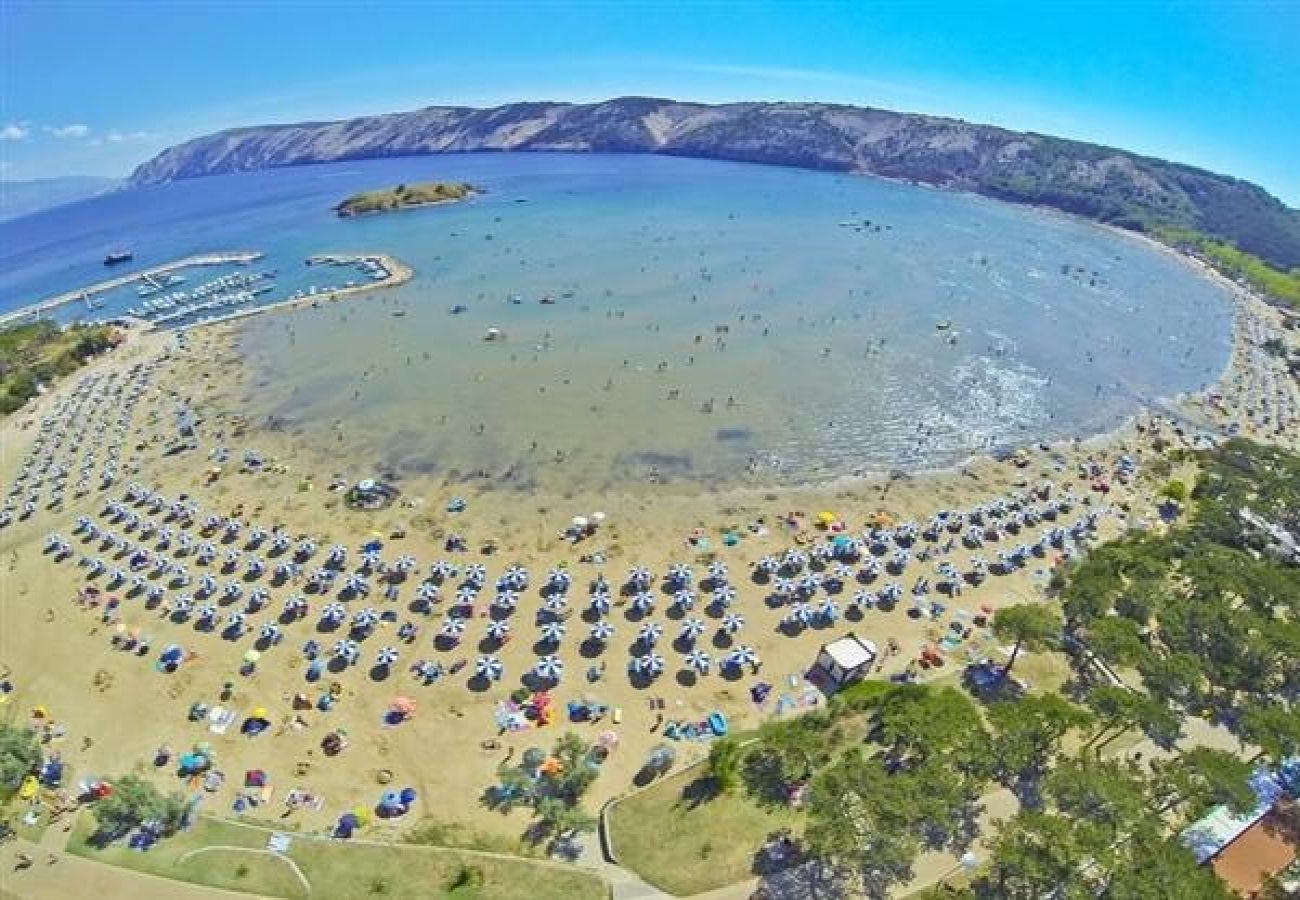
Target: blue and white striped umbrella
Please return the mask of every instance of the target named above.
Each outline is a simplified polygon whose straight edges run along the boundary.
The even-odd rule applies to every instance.
[[[437,680],[442,674],[442,668],[439,664],[425,660],[419,660],[412,667],[412,673],[426,685],[430,684]]]
[[[706,652],[696,648],[682,658],[687,667],[695,671],[703,674],[707,674],[711,666],[711,656]]]
[[[815,559],[825,562],[830,560],[834,554],[833,549],[830,544],[824,541],[818,541],[812,546],[810,555]]]
[[[260,608],[266,604],[270,596],[269,592],[266,588],[258,586],[254,588],[250,593],[248,603],[250,607]]]
[[[838,563],[832,569],[832,573],[833,577],[841,581],[849,579],[854,576],[854,571],[852,567],[844,563]]]
[[[745,625],[745,620],[743,616],[735,613],[728,613],[722,617],[721,624],[722,630],[728,633],[733,634],[739,631]]]
[[[141,575],[134,575],[130,581],[130,587],[132,591],[143,591],[149,584],[148,579]]]
[[[340,568],[345,564],[348,552],[346,547],[340,544],[335,544],[330,547],[326,557],[326,564],[335,567]]]
[[[179,552],[188,552],[194,548],[194,540],[187,532],[181,532],[177,538],[177,544]]]
[[[504,667],[500,659],[494,656],[481,656],[476,660],[475,667],[475,672],[478,677],[494,681],[500,680],[504,673]]]
[[[378,651],[376,658],[376,665],[380,667],[390,667],[396,663],[400,657],[399,651],[395,648],[390,646],[385,646]]]
[[[454,577],[457,573],[458,569],[454,564],[447,560],[438,560],[431,565],[430,570],[430,575],[436,580],[443,580]]]
[[[153,561],[153,570],[156,575],[164,575],[172,568],[172,564],[170,560],[164,556],[158,554]]]
[[[243,589],[241,585],[236,582],[227,582],[222,592],[225,597],[232,599],[236,599],[243,595]]]
[[[862,561],[858,574],[861,579],[870,579],[879,575],[881,568],[879,561],[874,557],[870,557]]]
[[[691,584],[693,580],[693,572],[690,566],[683,564],[674,564],[668,568],[667,578],[671,585],[680,588],[685,588]]]
[[[247,621],[247,617],[244,613],[236,611],[228,614],[226,618],[227,627],[232,630],[242,631]]]
[[[316,543],[309,539],[304,539],[299,541],[295,549],[295,555],[300,559],[305,560],[314,555],[317,549]]]
[[[449,617],[444,620],[439,632],[445,636],[458,638],[463,635],[466,628],[466,619],[455,617]]]
[[[208,564],[216,557],[216,547],[209,542],[204,542],[198,545],[196,552],[196,557],[201,564]]]
[[[63,538],[58,533],[52,533],[46,536],[45,545],[46,550],[54,550],[63,542]]]
[[[321,612],[321,618],[323,621],[337,624],[343,621],[347,616],[347,609],[342,603],[333,602],[326,605]]]
[[[663,657],[654,653],[648,653],[634,659],[632,665],[634,671],[648,677],[656,677],[664,672],[665,664]]]
[[[190,574],[188,569],[184,564],[176,563],[172,567],[173,580],[183,584],[189,583],[190,579]]]
[[[529,575],[526,568],[517,564],[513,564],[504,571],[502,578],[505,582],[507,586],[516,591],[523,591],[528,587],[529,581]]]
[[[614,626],[608,622],[602,620],[592,624],[589,632],[591,640],[601,643],[608,641],[615,632]]]
[[[590,608],[598,614],[603,615],[608,614],[611,608],[612,602],[611,595],[607,592],[597,592],[590,597]]]
[[[501,591],[494,598],[491,605],[497,608],[508,611],[512,611],[517,608],[519,600],[518,594],[513,591]]]
[[[563,638],[567,630],[566,625],[562,622],[547,622],[542,625],[539,630],[543,641],[554,644],[558,644]]]
[[[261,626],[259,633],[262,639],[269,642],[278,642],[282,636],[282,632],[279,626],[274,623],[266,623]]]
[[[255,546],[263,542],[268,535],[266,529],[260,526],[254,526],[249,529],[248,536],[248,541],[250,545]]]
[[[821,585],[822,581],[821,576],[816,573],[807,573],[798,580],[798,586],[797,591],[805,596],[809,596],[815,593]]]
[[[242,524],[237,520],[233,519],[227,522],[223,530],[226,535],[232,537],[237,537],[242,530]]]
[[[835,621],[839,616],[839,605],[833,598],[826,598],[821,601],[817,608],[817,614],[820,619],[829,622]]]
[[[646,622],[638,629],[638,639],[644,646],[654,646],[663,635],[663,626],[657,622]]]
[[[876,598],[874,594],[863,589],[860,589],[855,591],[850,602],[861,609],[866,609],[874,607],[876,603]]]
[[[417,562],[414,556],[405,553],[394,562],[393,567],[396,571],[402,574],[409,574],[417,568]]]
[[[644,589],[648,587],[652,580],[652,573],[647,567],[641,566],[634,566],[629,570],[628,577],[628,584],[637,589]]]
[[[342,590],[347,593],[357,595],[364,595],[368,594],[370,589],[368,581],[364,576],[359,573],[351,573],[344,580]]]
[[[477,598],[478,588],[469,584],[464,584],[457,590],[456,599],[457,604],[462,605],[468,605],[474,603]]]
[[[361,562],[360,567],[360,571],[371,572],[379,570],[383,566],[383,561],[380,553],[376,550],[367,550],[362,552],[360,558]]]
[[[786,617],[786,621],[806,626],[811,622],[813,615],[813,611],[811,605],[805,602],[798,602],[791,606],[790,611]]]
[[[891,562],[895,568],[901,568],[907,565],[911,558],[911,552],[905,549],[901,549],[894,552]]]
[[[192,598],[187,595],[180,595],[173,603],[173,612],[181,616],[187,615],[194,609],[194,603]]]
[[[774,580],[773,588],[773,592],[779,596],[788,597],[794,594],[798,589],[798,584],[794,579],[788,578],[778,578]]]
[[[589,585],[589,594],[594,596],[599,593],[610,593],[610,584],[603,573],[598,575]]]
[[[560,658],[554,655],[547,655],[538,659],[533,670],[538,677],[546,680],[558,682],[562,678],[564,670],[564,663]]]
[[[726,564],[720,560],[715,560],[709,564],[708,569],[709,578],[715,582],[725,582],[728,577],[728,568]]]
[[[687,618],[682,621],[681,630],[680,634],[682,639],[688,642],[692,642],[705,632],[706,626],[703,620],[696,618]]]
[[[466,568],[464,578],[465,582],[481,588],[486,579],[486,567],[481,564],[471,564]]]
[[[349,663],[354,662],[359,658],[360,648],[356,641],[344,639],[336,642],[333,646],[332,653],[335,658],[347,660]]]
[[[218,615],[218,608],[212,604],[203,604],[196,610],[197,618],[201,621],[210,622],[216,619]]]
[[[717,606],[725,608],[730,606],[735,600],[737,596],[737,592],[734,586],[729,584],[720,584],[712,591],[712,600]]]
[[[766,575],[773,575],[780,567],[780,562],[775,556],[767,555],[757,561],[756,567],[760,572]]]
[[[368,630],[376,626],[381,619],[380,614],[374,608],[366,607],[353,614],[352,619],[352,624],[354,628],[361,630]]]
[[[731,667],[750,666],[757,665],[759,661],[759,657],[756,651],[751,647],[747,645],[743,645],[731,651],[726,658],[726,664]]]
[[[423,581],[416,587],[416,595],[419,600],[427,604],[433,604],[438,602],[440,598],[440,591],[438,586],[429,581]]]
[[[246,560],[246,572],[250,577],[257,578],[261,576],[265,570],[265,564],[263,560],[257,557],[253,557]]]
[[[309,607],[307,599],[302,595],[293,595],[285,600],[283,609],[286,614],[302,616],[308,611]]]
[[[650,591],[640,591],[633,596],[631,605],[635,611],[643,614],[652,610],[655,603],[655,597]]]
[[[270,547],[273,552],[280,553],[288,551],[292,546],[292,541],[285,533],[277,532],[271,537]]]
[[[301,570],[299,565],[286,561],[277,564],[274,570],[274,575],[277,579],[284,580],[288,580],[297,576]]]
[[[547,585],[551,590],[561,592],[567,592],[572,582],[572,575],[568,570],[560,568],[554,568],[548,574],[547,581]]]
[[[511,628],[510,624],[506,621],[502,620],[490,620],[486,627],[486,632],[489,638],[498,641],[504,640],[509,635]]]
[[[675,607],[684,611],[692,609],[696,603],[696,595],[690,590],[683,589],[675,592],[672,597],[672,605]]]
[[[901,598],[903,594],[903,588],[897,581],[891,581],[882,588],[880,595],[886,602],[895,601]]]
[[[118,585],[124,583],[127,577],[126,572],[120,568],[114,568],[110,573],[108,579],[110,585]]]
[[[800,551],[792,548],[785,553],[782,561],[784,568],[790,571],[797,572],[801,570],[807,564],[808,560],[807,555]]]
[[[547,611],[555,613],[562,612],[568,606],[568,599],[563,593],[551,593],[543,600],[543,606]]]

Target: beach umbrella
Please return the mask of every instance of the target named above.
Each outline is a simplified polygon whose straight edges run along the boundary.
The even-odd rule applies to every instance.
[[[269,599],[269,593],[265,587],[256,587],[250,593],[248,600],[249,611],[255,611],[264,606]]]
[[[736,633],[744,626],[745,622],[744,617],[735,613],[728,613],[722,617],[721,624],[722,630],[730,634]]]
[[[798,588],[798,583],[794,580],[790,578],[777,578],[774,583],[773,590],[775,594],[787,597],[795,593]]]
[[[385,646],[378,651],[376,658],[376,665],[380,667],[386,668],[390,667],[398,661],[400,654],[396,648],[389,646]]]
[[[182,595],[173,600],[173,612],[178,615],[185,616],[191,612],[194,606],[192,598],[187,595]]]
[[[173,580],[186,585],[190,580],[190,574],[187,567],[182,564],[172,564],[172,570]]]
[[[809,624],[812,618],[813,613],[811,605],[805,602],[799,602],[792,605],[786,620],[790,622],[794,622],[805,626]]]
[[[284,610],[285,614],[297,616],[301,616],[306,614],[309,608],[308,602],[304,596],[300,595],[293,595],[285,600],[284,605]]]
[[[344,580],[342,589],[346,593],[357,595],[365,595],[369,593],[369,584],[367,579],[360,573],[351,573]]]
[[[226,535],[233,538],[238,536],[242,530],[242,524],[237,520],[233,519],[226,523],[223,530]]]
[[[727,580],[728,574],[728,568],[725,563],[720,560],[715,560],[709,564],[708,569],[709,578],[715,582],[723,582]]]
[[[890,602],[898,600],[903,595],[903,587],[897,582],[891,581],[882,588],[880,595],[886,602]]]
[[[430,569],[430,573],[433,578],[440,581],[453,577],[457,574],[457,567],[449,561],[445,560],[438,560],[431,565]]]
[[[906,566],[910,560],[911,554],[909,550],[905,549],[899,549],[893,554],[892,561],[892,565],[896,568],[902,568]]]
[[[120,568],[114,568],[110,573],[108,579],[109,585],[119,585],[126,581],[126,572]]]
[[[737,597],[737,592],[734,586],[729,584],[720,584],[712,591],[712,600],[717,606],[725,608],[730,606]]]
[[[189,552],[194,546],[193,538],[187,532],[181,532],[177,538],[178,552]]]
[[[248,535],[248,542],[249,546],[256,546],[262,543],[268,535],[266,529],[260,526],[254,526],[250,528]]]
[[[706,631],[706,626],[703,620],[696,618],[687,618],[682,621],[680,635],[681,639],[689,643],[693,642]]]
[[[441,635],[448,637],[457,638],[463,636],[466,626],[465,619],[456,617],[449,617],[444,620],[440,630]]]
[[[149,584],[148,580],[143,575],[136,575],[131,578],[130,585],[130,589],[133,591],[143,591]]]
[[[757,665],[759,661],[759,656],[753,648],[747,645],[742,645],[729,653],[726,658],[727,665],[732,667],[751,666]]]
[[[336,624],[341,622],[346,618],[347,614],[346,608],[343,604],[335,602],[331,602],[324,607],[321,612],[321,617],[322,621]]]
[[[362,552],[360,570],[365,572],[369,572],[377,570],[382,566],[382,558],[377,550],[367,550]]]
[[[316,659],[320,651],[320,644],[315,640],[308,639],[304,644],[302,650],[304,657],[309,660]]]
[[[393,568],[398,572],[405,575],[415,570],[417,566],[417,562],[414,556],[407,554],[399,557],[394,563]]]
[[[486,577],[486,567],[481,564],[472,564],[466,568],[464,579],[466,583],[481,588],[485,581]]]
[[[212,604],[205,604],[196,609],[197,616],[200,621],[209,622],[214,621],[218,614],[218,610],[216,606]]]
[[[354,640],[338,640],[333,646],[333,656],[338,659],[343,659],[352,662],[356,660],[359,655],[359,646]]]
[[[605,643],[612,637],[615,631],[613,625],[603,620],[593,623],[590,629],[590,639],[599,643]]]
[[[352,626],[356,629],[366,631],[375,627],[381,619],[380,615],[374,608],[366,607],[353,614],[352,619]]]
[[[508,611],[513,611],[518,605],[519,598],[517,593],[513,591],[500,591],[493,600],[491,606]]]
[[[652,573],[647,567],[641,566],[635,566],[630,569],[628,575],[628,584],[634,588],[639,590],[643,590],[649,586],[652,580]]]
[[[45,546],[46,550],[51,550],[55,549],[63,542],[63,538],[58,533],[53,533],[46,536],[45,541]]]
[[[274,623],[266,623],[261,626],[259,633],[262,640],[273,643],[278,642],[282,637],[282,633],[280,627]]]
[[[242,586],[235,582],[228,582],[225,586],[222,593],[225,597],[233,600],[242,596],[243,590]]]
[[[299,541],[295,549],[295,553],[298,558],[302,560],[308,559],[316,552],[317,546],[315,542],[309,539],[304,539]]]
[[[663,626],[657,622],[646,622],[638,629],[638,641],[647,647],[654,646],[663,635]]]
[[[561,593],[551,593],[543,600],[543,606],[547,611],[555,613],[561,612],[567,607],[568,603],[567,597]]]
[[[780,562],[775,556],[767,555],[758,560],[756,564],[758,571],[766,575],[773,575],[780,567]]]
[[[687,565],[678,563],[670,566],[668,570],[667,577],[670,584],[678,587],[683,588],[691,584],[693,579],[693,573],[691,567]]]
[[[247,616],[241,612],[236,611],[228,614],[226,618],[226,623],[229,630],[242,632],[247,621]]]
[[[820,619],[829,622],[835,621],[839,615],[839,605],[833,598],[825,598],[819,605],[817,609],[817,613]]]
[[[807,555],[800,551],[792,548],[785,553],[783,559],[783,567],[793,572],[798,572],[807,564],[808,560]]]
[[[672,605],[684,611],[692,609],[696,602],[696,596],[692,591],[685,589],[675,591],[672,597]]]
[[[541,637],[544,642],[553,643],[559,643],[566,633],[567,627],[563,622],[554,621],[543,624],[540,628]]]
[[[326,557],[326,564],[332,567],[341,568],[345,563],[347,556],[347,548],[339,544],[335,544],[330,547]]]
[[[165,574],[171,569],[172,565],[171,561],[164,556],[159,555],[153,558],[153,570],[155,574],[160,576]],[[142,559],[148,559],[148,552],[142,552]]]
[[[277,532],[272,535],[270,546],[271,551],[275,553],[284,553],[292,547],[292,541],[287,535],[282,532]]]
[[[572,576],[570,572],[565,569],[559,568],[550,570],[548,574],[547,581],[547,585],[550,590],[562,593],[567,592],[572,582]]]
[[[547,655],[538,659],[534,667],[534,673],[541,679],[558,682],[562,677],[564,670],[564,663],[560,658],[554,655]]]
[[[642,614],[649,612],[654,608],[655,598],[651,592],[643,590],[635,594],[632,600],[632,605],[633,609]]]
[[[475,602],[477,598],[477,587],[467,583],[458,588],[456,595],[456,603],[459,605],[469,605]]]
[[[291,562],[286,561],[277,564],[274,570],[274,576],[282,581],[290,579],[297,576],[300,572],[300,566]]]
[[[475,672],[478,677],[493,681],[500,680],[504,673],[504,667],[500,659],[494,656],[482,656],[477,659],[475,666]]]
[[[251,557],[246,562],[246,571],[248,576],[254,578],[260,577],[265,572],[265,564],[259,557]]]
[[[821,585],[822,581],[821,576],[816,573],[807,573],[798,580],[797,592],[806,596],[815,593]]]
[[[438,587],[430,581],[423,581],[416,587],[416,596],[423,604],[430,605],[437,603],[440,599],[440,592]]]
[[[665,665],[663,657],[654,653],[648,653],[639,657],[633,661],[634,670],[640,674],[653,678],[659,676],[664,671]]]
[[[612,603],[610,594],[607,592],[597,592],[592,595],[590,599],[590,609],[600,615],[606,615],[610,611]]]
[[[492,620],[487,623],[486,631],[489,638],[498,641],[504,640],[510,633],[511,627],[508,622],[501,620]]]
[[[526,589],[529,583],[529,576],[526,568],[517,564],[513,564],[504,571],[502,578],[506,583],[507,586],[517,591],[521,591]]]
[[[871,608],[875,605],[876,599],[874,594],[863,589],[859,589],[854,592],[850,602],[861,609]]]
[[[421,660],[412,665],[412,671],[425,685],[430,684],[438,679],[442,673],[442,669],[439,664],[425,660]]]
[[[708,653],[696,648],[682,658],[687,667],[695,671],[703,674],[707,674],[711,666],[711,659]]]

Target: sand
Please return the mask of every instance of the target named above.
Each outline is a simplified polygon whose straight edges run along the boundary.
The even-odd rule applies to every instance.
[[[1089,499],[1055,524],[1068,525],[1090,510],[1100,513],[1096,539],[1105,539],[1138,522],[1149,524],[1159,480],[1143,476],[1162,447],[1191,444],[1195,431],[1147,414],[1110,436],[1027,450],[1025,466],[979,458],[958,470],[766,493],[759,491],[529,497],[461,484],[404,481],[401,502],[380,512],[348,511],[328,485],[346,462],[241,420],[234,323],[192,329],[187,351],[170,350],[171,334],[139,334],[84,374],[122,373],[140,360],[163,359],[148,390],[128,411],[132,423],[119,484],[0,530],[0,660],[16,687],[4,714],[20,718],[39,703],[67,730],[50,745],[70,763],[72,781],[133,771],[154,772],[164,787],[191,791],[169,767],[155,771],[150,761],[161,743],[181,753],[198,741],[211,742],[227,786],[202,797],[205,810],[228,814],[246,769],[265,769],[274,788],[270,802],[249,815],[290,827],[321,830],[353,806],[373,807],[385,788],[414,786],[420,797],[408,816],[366,829],[369,837],[393,836],[423,817],[486,834],[516,837],[527,823],[522,814],[491,813],[480,801],[498,766],[532,746],[548,746],[567,728],[591,739],[610,728],[620,742],[590,794],[590,809],[627,790],[669,720],[697,721],[719,710],[738,731],[770,720],[782,695],[795,701],[787,715],[825,700],[804,676],[823,643],[848,631],[901,652],[883,659],[881,677],[900,672],[964,610],[967,615],[1042,598],[1056,551],[1013,574],[993,577],[949,600],[942,619],[913,618],[908,594],[894,607],[788,636],[777,630],[785,609],[769,607],[748,574],[758,558],[794,547],[797,534],[825,540],[812,523],[817,512],[831,510],[857,534],[878,509],[922,527],[936,511],[964,509],[1047,481]],[[153,638],[144,658],[112,648],[113,627],[75,599],[88,580],[76,557],[102,554],[71,533],[78,513],[96,517],[132,480],[174,499],[185,492],[208,514],[237,515],[243,522],[315,537],[322,549],[306,568],[315,569],[330,543],[345,543],[355,566],[360,543],[382,539],[384,560],[412,553],[423,571],[437,558],[487,565],[488,578],[461,648],[441,653],[430,645],[447,604],[429,618],[407,612],[418,576],[400,586],[398,603],[386,603],[380,590],[347,605],[393,609],[421,627],[415,646],[396,641],[396,624],[384,624],[363,643],[360,664],[308,686],[300,647],[311,636],[328,648],[341,634],[317,635],[314,624],[326,598],[310,595],[311,615],[285,628],[284,643],[266,650],[251,676],[237,673],[255,633],[234,642],[167,620],[138,599],[123,600],[120,621]],[[661,594],[651,619],[665,624],[666,673],[649,687],[634,686],[625,669],[637,626],[624,602],[607,617],[618,633],[595,660],[582,656],[586,582],[602,571],[618,586],[631,565],[646,565],[660,578],[671,561],[693,563],[698,581],[711,555],[688,546],[685,539],[697,527],[729,568],[747,624],[737,638],[762,656],[762,671],[679,680],[680,654],[669,645],[678,628]],[[1298,431],[1261,421],[1265,391],[1275,406],[1296,399],[1294,380],[1263,377],[1256,326],[1296,341],[1266,306],[1240,292],[1236,349],[1222,383],[1205,396],[1186,399],[1179,409],[1213,427],[1236,421],[1247,435],[1296,445]],[[548,569],[564,561],[574,573],[569,631],[558,654],[567,665],[553,725],[499,735],[493,711],[535,659],[537,591]],[[483,692],[468,685],[494,580],[511,562],[527,566],[533,580],[512,620],[516,635],[500,652],[506,678]],[[83,379],[75,375],[1,426],[0,477],[10,486],[44,416]],[[275,726],[260,738],[239,737],[237,725],[221,737],[186,719],[192,702],[217,703],[224,682],[233,682],[232,711],[268,707]],[[199,450],[169,454],[177,399],[187,397],[199,417]],[[565,724],[564,703],[587,696],[618,710],[620,723]],[[471,662],[466,670],[422,687],[406,671],[415,658]],[[951,654],[938,674],[957,672],[966,658],[1003,653],[978,627],[970,641]],[[597,510],[608,517],[594,535],[574,547],[559,535],[573,516]],[[341,701],[330,713],[290,708],[295,691],[316,697],[331,680],[341,684]],[[154,670],[159,650],[175,641],[196,655],[173,675]],[[399,694],[419,702],[415,718],[393,728],[381,724],[385,708]],[[965,571],[968,557],[1031,540],[1051,522],[977,552],[957,545],[948,558]],[[294,787],[324,798],[321,811],[286,812],[282,799]],[[368,673],[379,646],[399,646],[403,657],[384,679]],[[270,588],[271,602],[252,621],[273,621],[300,583]],[[42,548],[51,531],[71,539],[74,559],[56,563]],[[333,759],[321,754],[320,739],[333,729],[345,729],[351,746]],[[260,473],[239,472],[238,460],[245,447],[255,447],[271,461]],[[1077,473],[1085,461],[1101,466],[1112,489],[1103,495]],[[906,591],[921,574],[935,580],[934,563],[913,560],[897,579]],[[670,741],[682,764],[707,754],[708,741]],[[1124,453],[1137,460],[1140,475],[1125,485],[1111,476]],[[232,457],[211,480],[209,450],[229,447]],[[452,532],[464,536],[470,552],[446,554],[441,543]],[[696,608],[709,627],[701,643],[717,659],[725,652],[710,646],[718,620]],[[760,681],[774,686],[764,705],[752,703],[749,689]],[[742,538],[736,547],[723,547],[720,528],[735,525]],[[608,668],[600,682],[587,683],[583,671],[605,660]],[[444,511],[452,495],[467,499],[463,513]],[[790,510],[806,513],[797,529],[782,523]],[[311,305],[281,311],[282,316],[311,315]],[[857,584],[839,596],[845,607]],[[605,562],[580,562],[597,552]]]

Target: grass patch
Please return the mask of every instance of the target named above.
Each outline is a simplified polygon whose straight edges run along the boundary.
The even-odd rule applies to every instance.
[[[192,829],[168,839],[143,854],[119,844],[100,850],[86,843],[94,829],[93,820],[86,816],[78,825],[67,848],[70,853],[121,867],[188,882],[274,897],[350,900],[376,896],[404,900],[435,897],[463,900],[562,900],[606,900],[609,888],[601,878],[581,870],[539,865],[527,860],[492,859],[445,849],[407,845],[366,845],[295,837],[287,856],[298,864],[313,887],[309,896],[287,863],[267,855],[222,849],[208,850],[180,863],[185,854],[207,846],[264,849],[268,832],[203,817]]]
[[[691,895],[755,877],[753,858],[770,833],[784,829],[801,832],[804,817],[795,810],[761,808],[740,789],[733,793],[695,801],[704,785],[704,767],[696,766],[623,800],[611,808],[609,822],[613,844],[620,863],[663,890],[679,895]]]
[[[111,327],[78,325],[63,329],[52,321],[44,320],[34,323],[0,328],[0,417],[14,412],[38,393],[38,385],[46,385],[77,370],[91,357],[113,346],[119,340]]]

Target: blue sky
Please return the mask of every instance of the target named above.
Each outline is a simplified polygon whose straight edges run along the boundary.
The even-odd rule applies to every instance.
[[[628,93],[710,101],[746,99],[815,99],[942,114],[1111,144],[1215,169],[1259,182],[1294,206],[1300,197],[1300,0],[1264,2],[940,2],[544,2],[277,2],[0,0],[0,177],[14,179],[73,173],[120,174],[162,147],[211,130],[243,124],[328,118],[438,104],[485,105],[520,99],[594,100]]]

